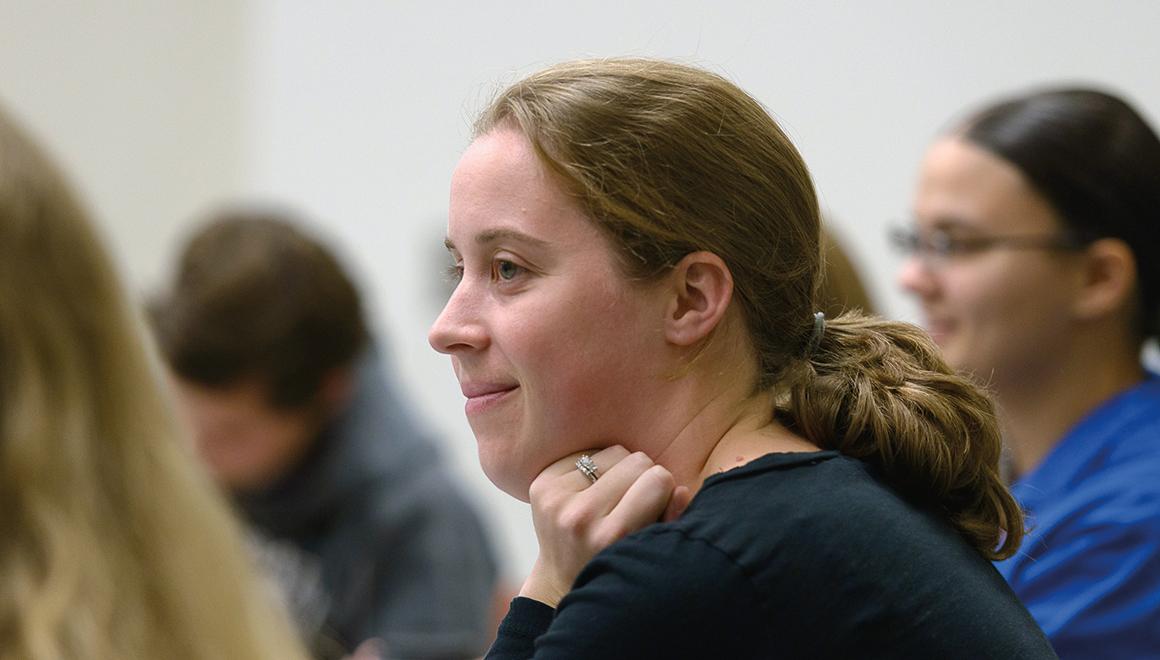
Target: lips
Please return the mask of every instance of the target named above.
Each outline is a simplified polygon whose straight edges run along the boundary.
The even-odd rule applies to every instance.
[[[466,398],[465,411],[469,416],[487,411],[503,403],[519,386],[515,384],[503,383],[492,383],[470,382],[461,384],[461,390]]]
[[[925,324],[928,332],[936,343],[942,344],[945,339],[952,333],[955,325],[952,321],[944,317],[932,317],[928,316]]]

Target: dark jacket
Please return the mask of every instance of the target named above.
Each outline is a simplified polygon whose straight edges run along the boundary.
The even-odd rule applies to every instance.
[[[491,637],[489,612],[496,580],[496,560],[478,516],[445,466],[435,445],[417,425],[384,375],[384,362],[378,350],[371,349],[357,365],[357,383],[349,407],[326,427],[307,457],[295,471],[265,491],[236,497],[244,516],[267,538],[292,545],[318,566],[327,602],[326,627],[350,648],[371,637],[383,638],[390,658],[462,658],[479,656]]]

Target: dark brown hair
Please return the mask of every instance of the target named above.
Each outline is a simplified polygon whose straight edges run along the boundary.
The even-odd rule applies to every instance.
[[[1160,334],[1160,138],[1136,110],[1117,96],[1091,89],[1057,89],[1040,91],[1004,100],[974,113],[960,129],[963,137],[1015,165],[1055,210],[1063,225],[1082,243],[1104,238],[1122,239],[1134,253],[1137,268],[1139,312],[1138,329],[1141,340]]]
[[[870,462],[896,488],[925,506],[937,509],[986,557],[1005,557],[1016,551],[1023,534],[1021,512],[998,476],[1000,440],[990,399],[944,364],[926,334],[913,326],[850,314],[830,321],[818,347],[810,354],[820,266],[818,202],[809,173],[799,153],[761,105],[723,77],[695,68],[657,60],[615,59],[564,63],[529,76],[501,93],[476,123],[477,135],[508,125],[524,133],[545,165],[572,191],[618,250],[627,276],[648,279],[665,272],[691,251],[708,250],[723,258],[734,276],[734,299],[741,310],[758,364],[755,389],[782,393],[781,415],[811,442]]]
[[[151,314],[162,351],[173,371],[184,379],[210,387],[224,387],[252,377],[268,386],[272,405],[296,409],[312,403],[327,372],[351,363],[367,342],[368,336],[358,291],[333,254],[282,211],[238,208],[217,213],[190,239],[181,256],[171,292],[151,304]]]

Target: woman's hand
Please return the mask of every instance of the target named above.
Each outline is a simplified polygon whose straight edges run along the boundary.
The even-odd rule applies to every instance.
[[[530,486],[530,500],[540,553],[532,570],[519,594],[554,607],[569,590],[580,571],[599,551],[630,533],[658,521],[675,519],[689,503],[691,496],[688,488],[676,485],[670,472],[641,452],[630,453],[620,445],[590,454],[597,467],[599,477],[593,484],[575,465],[581,453],[570,456],[548,466]]]

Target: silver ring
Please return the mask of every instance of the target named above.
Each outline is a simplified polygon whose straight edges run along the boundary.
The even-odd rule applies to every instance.
[[[579,457],[575,463],[576,469],[589,479],[590,482],[594,484],[599,477],[597,465],[590,455],[584,454]]]

